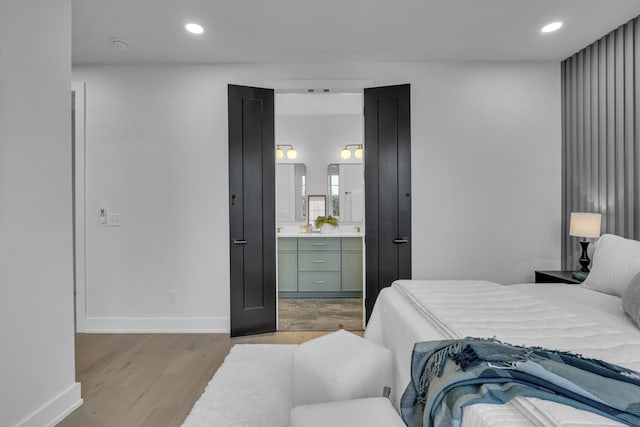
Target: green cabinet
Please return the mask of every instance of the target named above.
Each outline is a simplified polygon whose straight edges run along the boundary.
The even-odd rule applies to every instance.
[[[300,251],[298,254],[298,271],[335,271],[339,272],[341,268],[341,255],[340,251]]]
[[[362,251],[362,237],[303,237],[299,238],[281,237],[278,241],[278,282],[279,296],[287,298],[314,297],[361,297],[363,284]]]
[[[298,278],[298,291],[303,292],[339,292],[341,288],[340,272],[300,272]]]
[[[357,291],[362,292],[363,265],[362,252],[362,238],[342,238],[342,245],[341,260],[342,267],[341,271],[342,291]]]
[[[344,291],[362,291],[362,274],[363,270],[362,265],[362,252],[345,252],[342,253],[342,269],[341,273],[342,289]]]
[[[341,238],[333,237],[311,237],[309,238],[298,238],[298,249],[301,251],[307,251],[311,250],[315,251],[322,250],[341,250]]]
[[[297,260],[297,238],[280,238],[278,241],[278,284],[280,292],[297,292],[297,277],[298,273]]]

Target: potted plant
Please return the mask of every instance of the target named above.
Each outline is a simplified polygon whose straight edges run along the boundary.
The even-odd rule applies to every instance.
[[[337,218],[329,215],[330,216],[318,216],[315,220],[314,226],[315,224],[316,229],[319,229],[321,233],[331,233],[335,231],[338,226],[339,222]]]

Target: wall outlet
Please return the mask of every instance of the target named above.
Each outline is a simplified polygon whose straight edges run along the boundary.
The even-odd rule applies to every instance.
[[[119,227],[120,225],[120,214],[107,214],[107,225],[113,227]]]
[[[169,291],[168,296],[169,305],[170,304],[176,304],[176,296],[177,292],[175,291]]]

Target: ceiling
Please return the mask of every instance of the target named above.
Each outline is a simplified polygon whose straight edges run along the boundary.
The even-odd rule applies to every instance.
[[[351,62],[371,61],[558,61],[567,57],[640,14],[640,0],[72,0],[72,58],[74,64],[179,63]],[[540,27],[555,20],[564,20],[564,26],[555,33],[541,34]],[[191,35],[184,30],[184,24],[190,21],[198,22],[206,29],[203,35]],[[130,46],[125,50],[113,49],[111,38],[124,39]]]

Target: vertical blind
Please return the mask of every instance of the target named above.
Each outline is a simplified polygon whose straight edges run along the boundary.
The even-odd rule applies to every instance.
[[[625,24],[584,49],[563,61],[561,66],[562,94],[562,269],[575,269],[579,257],[577,239],[568,236],[570,212],[602,212],[602,232],[640,240],[640,144],[640,16]]]

